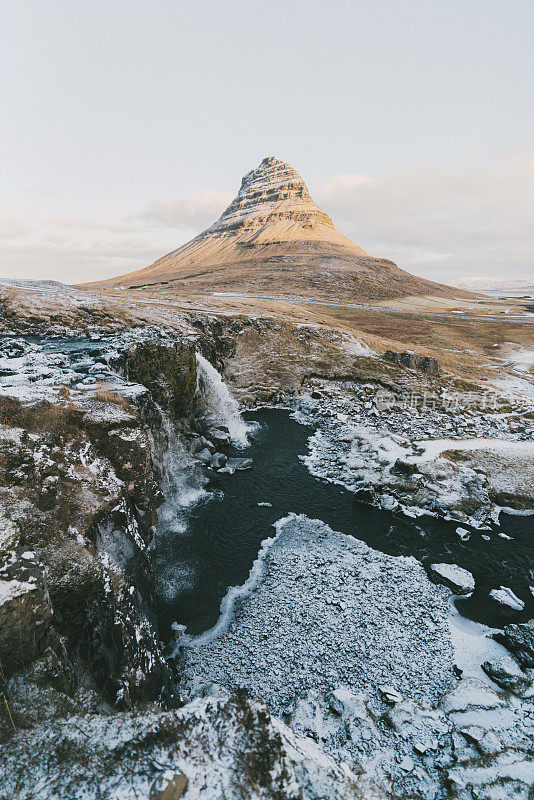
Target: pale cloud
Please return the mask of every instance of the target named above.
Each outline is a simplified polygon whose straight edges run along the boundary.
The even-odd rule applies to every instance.
[[[190,194],[183,198],[164,197],[156,198],[140,215],[141,220],[151,223],[155,223],[165,227],[190,228],[201,230],[209,225],[217,219],[232,200],[234,196],[232,192],[218,192],[206,190]]]
[[[507,278],[528,278],[534,271],[534,192],[534,147],[520,149],[500,154],[487,164],[460,163],[448,169],[432,164],[406,167],[380,177],[356,175],[338,175],[310,185],[313,197],[332,217],[338,228],[370,253],[391,259],[406,269],[443,281],[453,281],[474,274],[499,277],[505,269]]]
[[[34,227],[23,220],[17,219],[3,218],[5,219],[0,219],[0,239],[18,239],[25,238],[31,234],[34,230]]]

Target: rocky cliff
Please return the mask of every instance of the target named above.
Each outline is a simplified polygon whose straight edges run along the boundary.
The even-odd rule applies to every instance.
[[[5,396],[0,398],[0,504],[0,671],[7,680],[17,669],[46,670],[43,664],[53,661],[56,678],[69,685],[70,695],[89,685],[96,697],[122,707],[139,700],[172,696],[174,680],[163,653],[154,611],[154,570],[149,549],[159,506],[163,500],[155,440],[168,447],[161,413],[183,419],[192,414],[196,382],[195,348],[181,341],[163,343],[138,342],[116,357],[116,368],[132,373],[139,385],[134,402],[103,384],[84,396],[64,388],[53,401],[23,401]],[[16,702],[11,710],[15,725],[24,712]],[[0,729],[11,721],[0,713]]]

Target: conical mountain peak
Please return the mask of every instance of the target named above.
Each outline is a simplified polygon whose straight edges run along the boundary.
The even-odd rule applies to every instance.
[[[237,195],[216,222],[189,242],[155,261],[152,265],[101,284],[106,286],[146,288],[198,293],[215,291],[274,292],[284,295],[300,295],[320,298],[362,300],[452,291],[400,270],[393,262],[372,257],[337,230],[329,216],[315,204],[302,177],[292,166],[269,155],[259,165],[244,176]]]
[[[217,231],[236,231],[240,228],[247,229],[269,227],[271,231],[264,230],[261,238],[264,243],[272,238],[278,239],[281,234],[280,225],[286,225],[283,240],[322,237],[326,234],[324,228],[328,228],[331,236],[333,231],[339,239],[338,244],[342,246],[356,247],[349,240],[337,233],[330,217],[313,202],[305,182],[296,170],[290,165],[272,156],[263,159],[259,166],[248,173],[243,177],[238,194],[216,223],[200,236]]]

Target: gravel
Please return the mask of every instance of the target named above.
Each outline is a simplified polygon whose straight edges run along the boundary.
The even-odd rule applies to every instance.
[[[340,685],[380,698],[379,686],[386,684],[404,696],[431,703],[437,702],[452,681],[453,654],[448,623],[450,592],[429,582],[423,568],[412,558],[398,558],[376,552],[359,540],[333,531],[321,521],[293,515],[277,522],[277,536],[265,542],[245,586],[230,590],[222,604],[222,618],[211,632],[182,641],[185,688],[193,693],[214,682],[230,689],[246,687],[254,696],[266,700],[275,714],[289,710],[298,695],[308,690],[328,691]]]

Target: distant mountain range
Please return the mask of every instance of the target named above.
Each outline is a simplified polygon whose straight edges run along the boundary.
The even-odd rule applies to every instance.
[[[398,267],[391,261],[371,256],[337,230],[329,216],[314,203],[304,182],[295,169],[273,157],[268,157],[243,178],[238,194],[216,222],[192,240],[148,266],[117,278],[89,285],[116,288],[151,288],[203,294],[210,291],[276,294],[341,300],[368,301],[414,295],[466,296],[466,292],[414,276]]]
[[[534,284],[532,281],[520,280],[505,280],[496,278],[482,277],[469,277],[456,282],[456,284],[462,288],[475,292],[491,291],[492,293],[507,292],[530,294],[534,294]]]

